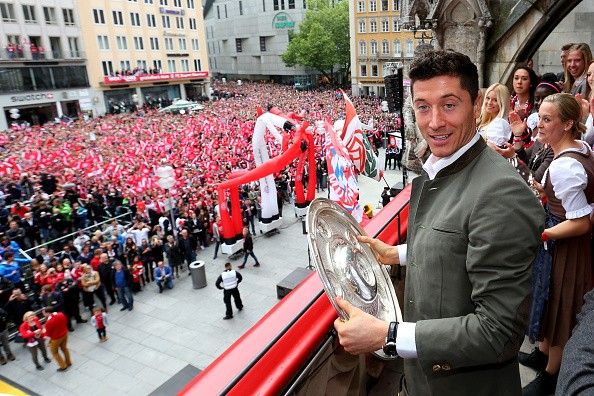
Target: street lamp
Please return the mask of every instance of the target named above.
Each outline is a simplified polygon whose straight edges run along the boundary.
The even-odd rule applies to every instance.
[[[171,189],[176,183],[175,177],[175,173],[172,167],[168,165],[164,166],[161,166],[157,168],[156,172],[155,172],[159,179],[158,178],[157,184],[168,192],[168,203],[170,214],[171,221],[171,225],[173,232],[174,237],[177,237],[177,231],[175,226],[175,222],[173,212],[173,200],[171,196]]]

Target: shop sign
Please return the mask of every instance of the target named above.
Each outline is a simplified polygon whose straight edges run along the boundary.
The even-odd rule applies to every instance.
[[[167,9],[163,7],[160,7],[159,10],[161,14],[179,15],[183,16],[184,14],[184,10]]]
[[[53,100],[55,96],[51,93],[34,93],[32,94],[16,95],[10,97],[10,101],[14,103],[23,102],[33,101],[46,100]]]
[[[180,72],[172,73],[150,74],[123,76],[104,76],[103,83],[106,85],[139,82],[148,82],[165,81],[183,79],[207,78],[209,74],[208,71],[199,71],[197,72]]]
[[[278,12],[274,17],[272,23],[273,28],[280,29],[291,29],[295,27],[295,23],[291,17],[290,15],[285,12]]]

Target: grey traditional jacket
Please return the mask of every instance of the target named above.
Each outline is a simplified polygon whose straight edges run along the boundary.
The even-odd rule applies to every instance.
[[[408,230],[408,250],[404,308],[404,321],[416,323],[415,337],[418,359],[405,360],[405,377],[408,394],[414,396],[439,395],[519,395],[521,391],[517,355],[524,336],[531,293],[531,267],[544,226],[544,211],[534,194],[507,161],[492,150],[480,139],[454,163],[443,169],[431,181],[425,172],[413,181]]]

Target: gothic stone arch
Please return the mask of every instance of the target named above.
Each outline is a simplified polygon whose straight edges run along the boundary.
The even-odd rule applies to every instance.
[[[487,43],[485,71],[486,81],[490,83],[498,82],[506,84],[510,81],[513,70],[518,63],[524,62],[531,58],[548,36],[558,25],[582,0],[496,0],[491,3],[491,8],[494,14],[495,24]]]

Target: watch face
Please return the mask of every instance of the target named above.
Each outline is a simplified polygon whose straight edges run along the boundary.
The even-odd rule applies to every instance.
[[[382,350],[385,355],[389,357],[396,357],[397,353],[396,347],[396,343],[394,342],[388,342],[383,348]]]
[[[395,321],[402,322],[402,317],[400,309],[390,277],[385,267],[378,262],[373,252],[367,244],[362,244],[355,238],[365,233],[355,219],[336,203],[328,199],[318,198],[310,204],[306,220],[308,235],[308,239],[313,261],[330,301],[342,319],[348,319],[347,315],[336,303],[336,297],[340,296],[356,307],[378,318],[390,322]],[[387,358],[383,351],[379,350],[374,353],[383,358]]]

